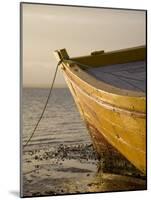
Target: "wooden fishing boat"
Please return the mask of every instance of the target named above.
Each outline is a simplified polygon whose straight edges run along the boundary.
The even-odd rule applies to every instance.
[[[60,62],[63,73],[82,117],[85,121],[93,142],[94,146],[100,155],[102,151],[102,148],[106,148],[107,151],[114,152],[118,151],[138,169],[146,175],[146,79],[146,46],[140,46],[132,48],[109,52],[100,51],[94,52],[87,56],[70,58],[65,49],[55,51],[55,55]]]

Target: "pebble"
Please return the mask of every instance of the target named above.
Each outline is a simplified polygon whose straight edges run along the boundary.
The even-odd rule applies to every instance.
[[[34,158],[35,158],[36,161],[39,157],[37,155],[36,154]]]

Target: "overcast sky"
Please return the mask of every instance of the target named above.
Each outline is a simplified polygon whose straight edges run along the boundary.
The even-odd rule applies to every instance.
[[[90,54],[91,51],[100,50],[113,50],[136,46],[145,44],[145,11],[133,11],[121,10],[89,8],[43,5],[27,4],[23,4],[23,83],[24,87],[49,87],[52,79],[57,62],[52,52],[57,49],[66,48],[71,57]],[[59,71],[55,85],[57,87],[65,87],[66,85],[61,72]]]

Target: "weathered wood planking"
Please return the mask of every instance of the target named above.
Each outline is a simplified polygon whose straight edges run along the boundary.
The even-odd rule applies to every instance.
[[[103,67],[91,68],[87,69],[87,72],[92,75],[98,79],[107,83],[115,86],[120,88],[137,91],[145,92],[146,90],[146,62],[144,61],[140,61],[138,62],[134,62],[123,64],[110,65]]]

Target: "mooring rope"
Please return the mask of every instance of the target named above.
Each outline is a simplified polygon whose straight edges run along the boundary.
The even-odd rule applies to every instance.
[[[52,91],[56,77],[59,65],[63,62],[62,58],[58,63],[56,67],[56,68],[53,79],[51,84],[50,89],[48,96],[46,100],[46,102],[43,109],[41,114],[36,124],[34,129],[31,134],[29,138],[23,146],[23,148],[25,148],[31,140],[34,135],[37,128],[40,122],[43,117],[45,111],[49,101]]]

